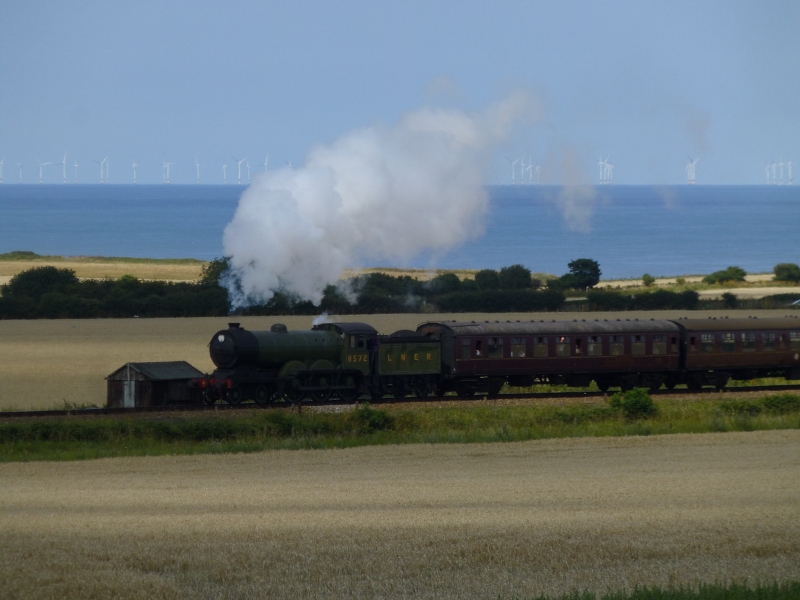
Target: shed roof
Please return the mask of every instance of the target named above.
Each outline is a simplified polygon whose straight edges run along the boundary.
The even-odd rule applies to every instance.
[[[186,361],[174,361],[170,362],[135,362],[127,363],[109,375],[106,379],[112,378],[116,374],[130,366],[130,368],[142,374],[152,381],[158,381],[182,379],[190,379],[204,376],[204,373],[200,371]]]

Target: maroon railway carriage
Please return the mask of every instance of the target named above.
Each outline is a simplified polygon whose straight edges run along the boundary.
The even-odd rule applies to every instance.
[[[796,317],[779,318],[699,319],[683,319],[675,321],[682,329],[685,347],[685,356],[683,380],[690,388],[696,389],[704,385],[714,385],[720,389],[731,379],[746,380],[764,377],[783,377],[794,380],[800,379],[800,320]]]
[[[515,386],[527,386],[535,382],[565,383],[571,386],[587,386],[594,380],[603,391],[613,386],[629,389],[640,386],[655,389],[664,384],[671,388],[678,382],[681,370],[681,328],[673,322],[664,320],[613,319],[607,320],[487,322],[430,322],[419,325],[417,333],[441,340],[444,390],[453,389],[462,394],[481,392],[496,394],[506,382]]]

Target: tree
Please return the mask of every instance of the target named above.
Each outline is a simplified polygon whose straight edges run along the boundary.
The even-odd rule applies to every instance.
[[[501,289],[528,289],[532,287],[532,282],[531,271],[522,265],[517,264],[501,268],[498,274],[499,283]]]
[[[793,263],[781,263],[774,266],[775,281],[800,282],[800,266]]]
[[[728,282],[743,281],[745,280],[746,272],[741,268],[737,266],[729,266],[727,269],[715,272],[705,277],[702,281],[709,284],[722,283]]]
[[[220,258],[216,258],[202,267],[200,282],[204,285],[219,286],[221,276],[230,269],[230,265],[231,257],[224,257]]]
[[[434,294],[444,294],[456,292],[460,289],[461,282],[458,276],[453,273],[443,273],[433,278],[428,284],[428,289]]]
[[[499,288],[499,277],[497,271],[489,269],[485,269],[477,272],[474,278],[475,282],[480,290],[495,290]]]
[[[576,288],[585,291],[594,286],[599,282],[601,274],[599,263],[591,259],[577,259],[568,263],[569,273],[562,277],[565,287]]]
[[[642,282],[645,287],[649,287],[653,285],[655,283],[656,279],[651,275],[646,273],[642,277]]]
[[[42,266],[33,268],[15,275],[2,289],[2,295],[9,297],[24,297],[39,298],[43,295],[50,292],[63,292],[80,282],[72,269],[61,269],[51,266]]]

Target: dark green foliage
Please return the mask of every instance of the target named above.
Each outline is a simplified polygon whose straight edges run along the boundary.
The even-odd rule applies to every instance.
[[[715,272],[705,277],[702,281],[709,284],[743,281],[745,280],[746,272],[738,266],[729,266],[727,269]]]
[[[204,265],[202,269],[200,282],[205,285],[212,286],[220,286],[220,278],[229,271],[230,265],[231,257],[223,257],[221,258],[217,258]]]
[[[783,394],[777,394],[754,400],[731,400],[720,403],[720,410],[727,414],[736,415],[746,415],[753,416],[764,413],[771,414],[788,414],[800,410],[800,395],[785,393]]]
[[[229,308],[226,290],[218,287],[191,283],[175,283],[159,281],[142,281],[132,276],[124,276],[117,280],[93,280],[79,281],[72,270],[49,267],[38,267],[16,275],[3,290],[3,295],[0,299],[0,318],[24,319],[35,318],[150,317],[203,316],[220,316],[228,314]]]
[[[562,292],[548,289],[544,291],[517,290],[496,291],[459,292],[438,297],[435,301],[437,308],[444,312],[516,312],[549,311],[557,310],[564,302],[564,296]]]
[[[394,426],[394,418],[385,411],[372,408],[369,404],[364,404],[359,406],[349,414],[349,421],[357,432],[363,434],[368,434],[373,432],[391,430]]]
[[[660,289],[655,291],[633,295],[615,291],[597,290],[590,290],[587,295],[590,310],[603,311],[640,310],[695,309],[699,301],[699,294],[695,291],[689,290],[679,293]]]
[[[599,595],[589,592],[575,592],[562,596],[558,600],[797,600],[800,596],[800,581],[766,584],[759,584],[754,587],[735,583],[727,585],[715,584],[700,584],[698,588],[688,587],[669,588],[651,587],[638,588],[632,591],[609,592]],[[535,600],[557,600],[551,597],[539,596]]]
[[[566,288],[573,288],[582,290],[586,290],[594,286],[599,282],[601,274],[599,263],[591,259],[575,259],[567,264],[570,272],[561,277],[562,285]]]
[[[522,265],[517,264],[501,268],[498,274],[499,285],[500,289],[530,289],[532,286],[532,280],[531,271]]]
[[[644,286],[648,287],[652,286],[655,282],[656,280],[652,275],[645,273],[642,277],[642,282]]]
[[[738,303],[738,299],[736,295],[730,292],[726,292],[721,295],[722,299],[724,308],[736,308]]]
[[[500,288],[499,276],[496,270],[489,269],[479,270],[475,275],[474,280],[479,289],[484,291],[489,290],[496,290]]]
[[[630,419],[645,418],[653,415],[657,412],[657,408],[646,388],[638,388],[625,392],[620,392],[613,395],[609,402],[610,406],[615,409],[623,412],[626,417]]]
[[[452,273],[444,273],[433,278],[428,284],[428,288],[433,296],[434,295],[447,294],[459,291],[462,282],[456,274]]]
[[[800,282],[800,266],[793,263],[779,263],[774,268],[775,281]]]
[[[51,266],[33,267],[16,275],[6,285],[2,286],[2,296],[14,298],[27,297],[38,300],[43,295],[50,292],[64,292],[77,285],[80,282],[72,269],[61,269]]]
[[[47,258],[51,258],[52,257],[41,256],[34,252],[30,251],[11,251],[13,252],[4,253],[0,254],[0,260],[5,261],[14,261],[31,260]]]

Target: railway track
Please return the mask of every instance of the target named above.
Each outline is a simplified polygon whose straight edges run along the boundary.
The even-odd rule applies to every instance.
[[[356,404],[351,400],[332,399],[325,401],[305,401],[296,406],[283,401],[260,405],[250,402],[233,405],[222,402],[212,405],[200,404],[129,408],[91,408],[23,411],[0,411],[0,420],[21,418],[71,416],[84,417],[157,413],[234,411],[239,410],[251,410],[255,408],[288,408],[297,406],[318,407]],[[388,397],[366,400],[372,405],[416,403],[430,403],[458,401],[467,403],[476,401],[512,399],[601,398],[609,395],[614,392],[586,391],[568,391],[566,392],[546,392],[515,394],[502,394],[490,397],[485,395],[463,396],[448,396],[408,397],[400,398]],[[800,392],[800,385],[774,385],[763,386],[727,387],[720,391],[710,387],[699,390],[677,389],[662,389],[650,393],[654,396],[699,395],[723,392],[727,394],[747,392],[762,392],[775,391]]]

